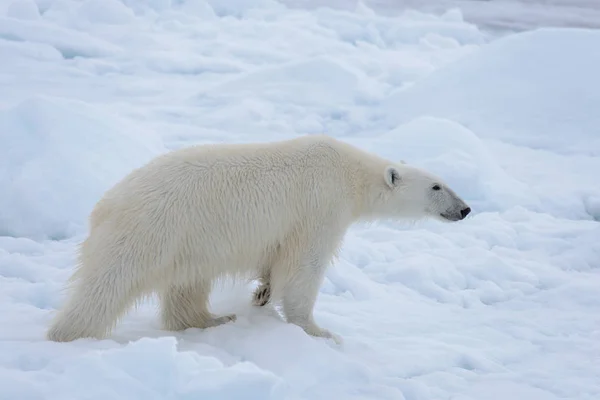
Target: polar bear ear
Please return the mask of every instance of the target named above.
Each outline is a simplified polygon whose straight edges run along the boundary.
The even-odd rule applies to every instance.
[[[388,166],[385,170],[384,177],[385,180],[388,185],[392,188],[398,187],[400,185],[401,181],[401,177],[400,173],[396,167],[392,166]]]

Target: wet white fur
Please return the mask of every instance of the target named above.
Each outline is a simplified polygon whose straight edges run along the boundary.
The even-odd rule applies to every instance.
[[[137,300],[151,293],[160,295],[162,326],[169,330],[215,326],[234,319],[234,315],[217,317],[209,312],[207,302],[212,284],[220,278],[228,276],[241,279],[260,279],[269,286],[271,301],[280,301],[287,321],[298,325],[311,335],[332,338],[339,342],[339,337],[316,325],[312,312],[325,269],[333,259],[349,226],[357,221],[384,218],[403,218],[416,219],[461,207],[465,204],[444,185],[443,192],[431,192],[432,183],[443,184],[439,179],[419,169],[386,160],[326,136],[307,136],[294,139],[272,143],[207,145],[187,148],[168,153],[133,171],[104,195],[91,213],[89,237],[81,244],[78,267],[71,280],[70,296],[51,324],[47,336],[52,341],[68,341],[85,337],[102,338],[109,334],[118,320]]]

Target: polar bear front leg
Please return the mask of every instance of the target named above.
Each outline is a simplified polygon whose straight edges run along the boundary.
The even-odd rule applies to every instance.
[[[288,322],[299,326],[308,334],[317,337],[329,338],[333,339],[336,344],[341,344],[342,340],[340,336],[318,326],[314,320],[313,315],[313,311],[320,286],[323,280],[327,262],[315,259],[306,265],[301,265],[290,278],[285,287],[283,298],[283,310]]]

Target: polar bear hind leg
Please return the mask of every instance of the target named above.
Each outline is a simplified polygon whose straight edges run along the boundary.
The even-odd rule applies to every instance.
[[[79,270],[74,281],[70,298],[55,318],[47,334],[48,339],[58,342],[66,342],[80,338],[91,337],[102,339],[115,325],[117,321],[145,292],[142,281],[124,271],[125,267],[122,263],[116,263],[113,268],[96,269],[91,265],[86,265]]]
[[[162,325],[165,330],[176,331],[184,330],[188,328],[203,328],[215,327],[237,319],[235,314],[219,316],[214,315],[208,311],[208,303],[211,286],[210,282],[201,282],[190,284],[173,284],[164,289],[160,295],[161,305],[161,317]]]

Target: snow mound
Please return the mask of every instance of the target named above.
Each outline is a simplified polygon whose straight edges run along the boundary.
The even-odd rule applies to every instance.
[[[231,73],[240,72],[241,68],[233,63],[225,61],[211,59],[211,58],[186,54],[185,56],[176,58],[169,52],[154,52],[146,61],[147,67],[155,71],[171,74],[176,74],[197,75],[205,73],[220,73],[224,74]]]
[[[58,61],[63,59],[62,54],[53,47],[45,44],[33,43],[32,42],[22,43],[11,41],[0,41],[0,59],[5,60],[11,60],[14,62],[20,61],[24,58],[26,62],[31,62],[32,60],[41,61]]]
[[[204,2],[208,4],[214,11],[217,16],[221,17],[230,16],[238,18],[241,18],[253,12],[259,12],[265,10],[271,10],[283,7],[277,0],[254,0],[250,1],[242,0],[205,0]],[[198,0],[187,0],[190,2],[198,2]]]
[[[131,22],[135,18],[133,11],[118,0],[85,0],[80,6],[78,10],[79,16],[87,21],[93,23],[117,25]]]
[[[326,57],[319,57],[268,68],[264,68],[251,72],[222,84],[216,86],[209,93],[224,96],[240,97],[241,96],[266,98],[272,101],[292,101],[299,104],[312,104],[317,98],[320,103],[336,103],[352,97],[360,78],[357,72],[337,61]]]
[[[145,399],[193,399],[197,398],[242,399],[252,398],[261,399],[284,399],[284,386],[280,379],[272,373],[261,369],[249,362],[238,362],[228,367],[215,357],[199,355],[195,352],[180,352],[177,348],[178,342],[173,336],[155,339],[144,338],[120,348],[98,349],[75,355],[55,355],[49,360],[45,359],[48,348],[36,357],[37,368],[30,369],[27,360],[15,360],[14,369],[5,370],[0,376],[2,387],[10,390],[8,398],[20,399],[65,398],[83,398],[91,400],[103,400],[108,398],[116,400]],[[45,365],[40,371],[40,364]]]
[[[435,72],[412,86],[397,92],[384,102],[390,129],[421,115],[427,115],[454,120],[474,131],[479,137],[500,139],[514,144],[559,152],[600,155],[600,137],[599,133],[600,116],[596,109],[600,103],[600,81],[597,76],[600,69],[600,52],[594,51],[600,47],[600,31],[577,29],[542,29],[508,36],[488,45]]]
[[[0,185],[3,189],[0,193],[0,225],[3,235],[37,238],[62,238],[71,236],[81,230],[91,209],[102,193],[124,175],[164,150],[161,141],[150,134],[141,134],[112,115],[104,113],[82,102],[42,96],[38,96],[27,100],[11,108],[0,110]]]
[[[40,18],[39,10],[37,5],[34,0],[17,0],[10,2],[6,10],[6,16],[11,17],[16,19],[31,20],[36,20]]]
[[[65,29],[55,25],[47,24],[41,21],[10,18],[0,16],[0,39],[48,44],[54,47],[62,54],[65,59],[71,59],[77,57],[100,57],[114,55],[120,52],[120,48],[103,40],[92,36],[84,32],[77,32]]]
[[[332,132],[338,125],[350,122],[353,129],[359,129],[361,115],[352,111],[353,103],[368,103],[371,98],[382,97],[380,88],[366,77],[362,71],[356,69],[339,59],[335,59],[325,56],[317,56],[273,66],[256,69],[240,74],[236,77],[215,85],[195,96],[193,100],[199,107],[211,109],[203,120],[203,125],[223,129],[248,133],[253,123],[257,125],[255,133],[265,136],[265,132],[271,131],[275,140],[284,134]]]
[[[341,40],[355,44],[362,42],[370,43],[383,48],[389,47],[393,48],[401,44],[416,44],[425,37],[431,34],[435,34],[452,38],[462,44],[482,44],[484,39],[478,28],[474,25],[464,22],[461,12],[457,9],[451,10],[438,17],[433,15],[414,11],[407,11],[395,19],[376,14],[364,4],[359,4],[357,12],[346,12],[325,8],[317,10],[316,14],[320,24],[327,28],[334,30]]]

